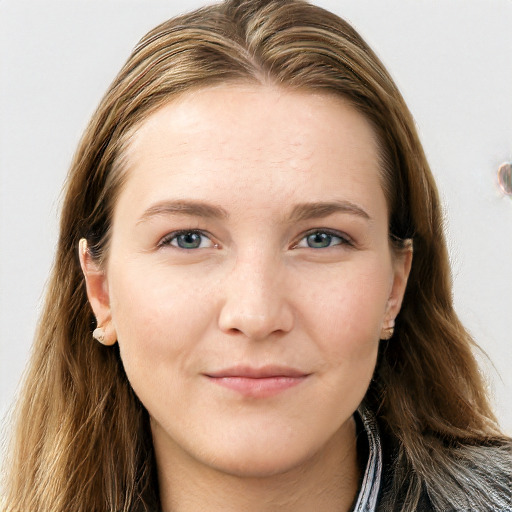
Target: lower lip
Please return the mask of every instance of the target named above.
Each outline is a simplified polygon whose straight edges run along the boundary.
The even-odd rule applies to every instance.
[[[286,390],[296,386],[305,380],[307,375],[297,377],[293,377],[277,376],[262,378],[232,377],[209,377],[210,380],[219,385],[237,392],[247,397],[260,398],[270,397],[278,394]]]

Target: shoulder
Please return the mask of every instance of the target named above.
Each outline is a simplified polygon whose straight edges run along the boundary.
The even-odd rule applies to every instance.
[[[494,512],[512,512],[512,442],[508,440],[493,441],[486,444],[460,444],[455,447],[445,447],[441,450],[431,451],[422,463],[422,468],[416,468],[408,461],[400,442],[387,436],[383,441],[384,455],[384,468],[378,512],[404,511],[427,512],[459,512],[463,511]]]
[[[449,480],[449,487],[453,496],[453,505],[446,495],[446,484],[440,481],[437,489],[429,488],[429,494],[449,510],[473,510],[495,512],[512,512],[512,440],[490,444],[468,445],[462,445],[451,451],[451,458],[446,457],[450,464],[445,471],[440,471],[445,481]]]

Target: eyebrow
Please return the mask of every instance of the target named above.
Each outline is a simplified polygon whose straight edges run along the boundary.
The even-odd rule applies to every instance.
[[[144,222],[156,216],[178,214],[206,218],[227,219],[229,215],[226,210],[221,207],[202,202],[192,201],[163,201],[149,207],[142,215],[137,222],[137,224]]]
[[[364,209],[356,204],[349,201],[341,200],[339,201],[304,203],[298,204],[293,208],[289,218],[289,222],[298,222],[311,219],[327,217],[328,216],[337,213],[342,213],[354,215],[368,221],[372,221],[372,219]]]
[[[204,218],[225,219],[229,218],[228,212],[223,208],[219,206],[197,201],[182,201],[163,201],[149,207],[142,215],[137,222],[137,224],[144,222],[156,216],[165,215],[175,215],[177,214]],[[336,213],[341,213],[354,215],[369,221],[372,220],[366,211],[356,204],[349,201],[341,200],[339,201],[302,203],[295,205],[286,221],[292,223],[313,219],[326,217]]]

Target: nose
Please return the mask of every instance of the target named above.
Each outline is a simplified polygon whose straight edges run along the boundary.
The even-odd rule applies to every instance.
[[[293,310],[288,296],[284,276],[284,271],[274,258],[265,256],[262,252],[238,258],[232,270],[223,283],[224,295],[218,322],[220,330],[225,333],[243,335],[252,340],[263,340],[289,332],[293,328],[294,318]]]

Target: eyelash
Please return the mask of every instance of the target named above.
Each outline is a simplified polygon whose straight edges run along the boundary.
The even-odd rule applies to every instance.
[[[341,241],[334,245],[330,245],[326,247],[315,248],[318,249],[325,249],[337,246],[344,246],[353,247],[354,245],[352,240],[345,234],[334,230],[321,228],[316,228],[309,231],[303,235],[296,244],[294,244],[293,248],[302,248],[298,245],[304,240],[307,240],[308,237],[312,235],[327,235],[333,238],[337,238]],[[314,249],[313,247],[306,246],[303,248],[309,248]]]
[[[315,228],[302,235],[298,242],[293,245],[292,249],[327,249],[341,245],[339,246],[353,247],[354,245],[351,239],[346,234],[330,229],[325,229]],[[197,249],[201,249],[200,245],[204,242],[200,241],[199,247],[180,247],[177,242],[173,245],[173,241],[177,240],[179,236],[186,235],[198,235],[211,241],[212,246],[207,248],[218,248],[218,244],[214,243],[209,235],[203,231],[194,229],[185,229],[178,231],[174,231],[163,237],[158,244],[159,248],[167,246],[171,246],[186,251]],[[330,238],[328,247],[312,247],[308,245],[307,238],[312,235],[326,235]],[[338,238],[339,242],[331,246],[332,238]],[[305,245],[300,245],[303,240],[306,240]]]
[[[162,238],[158,243],[158,247],[171,246],[184,250],[190,250],[197,249],[193,247],[189,248],[179,247],[179,245],[172,244],[173,240],[177,240],[179,236],[186,235],[199,235],[210,240],[211,242],[211,237],[207,234],[200,230],[190,229],[188,230],[181,230],[169,233]],[[212,241],[212,247],[215,248],[219,246]]]
[[[305,233],[292,247],[293,249],[300,248],[325,249],[341,245],[352,247],[354,245],[351,239],[345,234],[329,229],[322,229],[316,228]],[[218,248],[218,244],[213,242],[208,234],[200,230],[182,230],[169,233],[160,240],[158,244],[159,248],[166,246],[172,246],[182,250],[194,250],[202,247],[195,247],[185,248],[171,242],[178,239],[179,236],[186,235],[198,235],[211,241],[212,243],[212,248]],[[302,241],[307,239],[310,235],[326,235],[332,238],[336,238],[340,240],[339,243],[325,247],[319,247],[315,248],[310,246],[301,246],[299,245]]]

